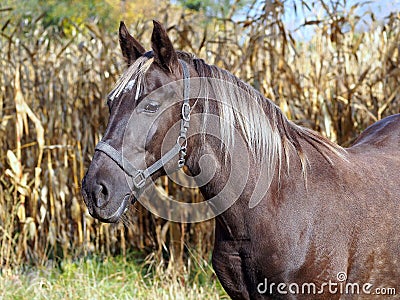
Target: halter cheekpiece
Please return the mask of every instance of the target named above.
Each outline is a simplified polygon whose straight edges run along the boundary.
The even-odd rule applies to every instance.
[[[165,154],[157,161],[144,170],[138,170],[123,156],[121,152],[105,142],[101,141],[96,146],[95,151],[101,151],[111,158],[115,163],[124,170],[126,174],[132,178],[133,184],[136,189],[140,189],[144,186],[146,181],[148,178],[176,156],[179,155],[178,162],[178,168],[182,168],[185,163],[185,159],[187,152],[187,133],[190,122],[190,115],[191,109],[189,101],[190,83],[190,74],[186,62],[179,60],[183,73],[183,82],[184,86],[183,91],[183,102],[181,110],[181,119],[179,136],[178,137],[175,146]]]

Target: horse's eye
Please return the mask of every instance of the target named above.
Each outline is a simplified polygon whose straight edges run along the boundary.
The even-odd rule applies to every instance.
[[[153,113],[157,112],[158,108],[159,108],[159,104],[155,103],[149,103],[145,105],[144,110],[146,112]]]

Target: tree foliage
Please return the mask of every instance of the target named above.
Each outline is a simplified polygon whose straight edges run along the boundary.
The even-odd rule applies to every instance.
[[[86,1],[72,0],[28,0],[24,1],[12,0],[6,0],[5,5],[12,8],[13,19],[23,23],[28,23],[42,18],[42,25],[45,27],[51,27],[56,28],[65,36],[69,36],[73,27],[83,27],[85,23],[94,23],[103,28],[110,28],[115,27],[114,23],[117,16],[115,9],[105,0],[90,0]]]
[[[179,0],[178,2],[184,7],[191,10],[205,13],[209,17],[220,17],[222,18],[227,17],[231,10],[233,9],[236,11],[241,8],[242,8],[252,2],[251,0],[238,1],[236,0],[207,0],[203,1],[199,0]]]

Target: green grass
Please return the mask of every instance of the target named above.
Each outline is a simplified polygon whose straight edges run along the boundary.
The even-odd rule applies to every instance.
[[[0,299],[116,299],[228,299],[211,268],[209,264],[203,262],[201,266],[192,267],[190,271],[186,268],[178,274],[174,271],[156,265],[152,262],[127,261],[121,257],[106,258],[102,259],[96,257],[83,259],[76,261],[63,261],[58,266],[34,268],[30,267],[23,270],[2,270],[0,274]]]

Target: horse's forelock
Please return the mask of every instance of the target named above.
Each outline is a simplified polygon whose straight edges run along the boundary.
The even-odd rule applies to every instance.
[[[120,78],[119,78],[111,92],[109,94],[108,99],[111,101],[121,96],[125,91],[130,90],[136,85],[137,89],[135,98],[137,98],[139,94],[143,87],[143,81],[144,75],[147,71],[154,59],[146,56],[141,56],[143,57],[138,58],[135,62],[126,69]]]

